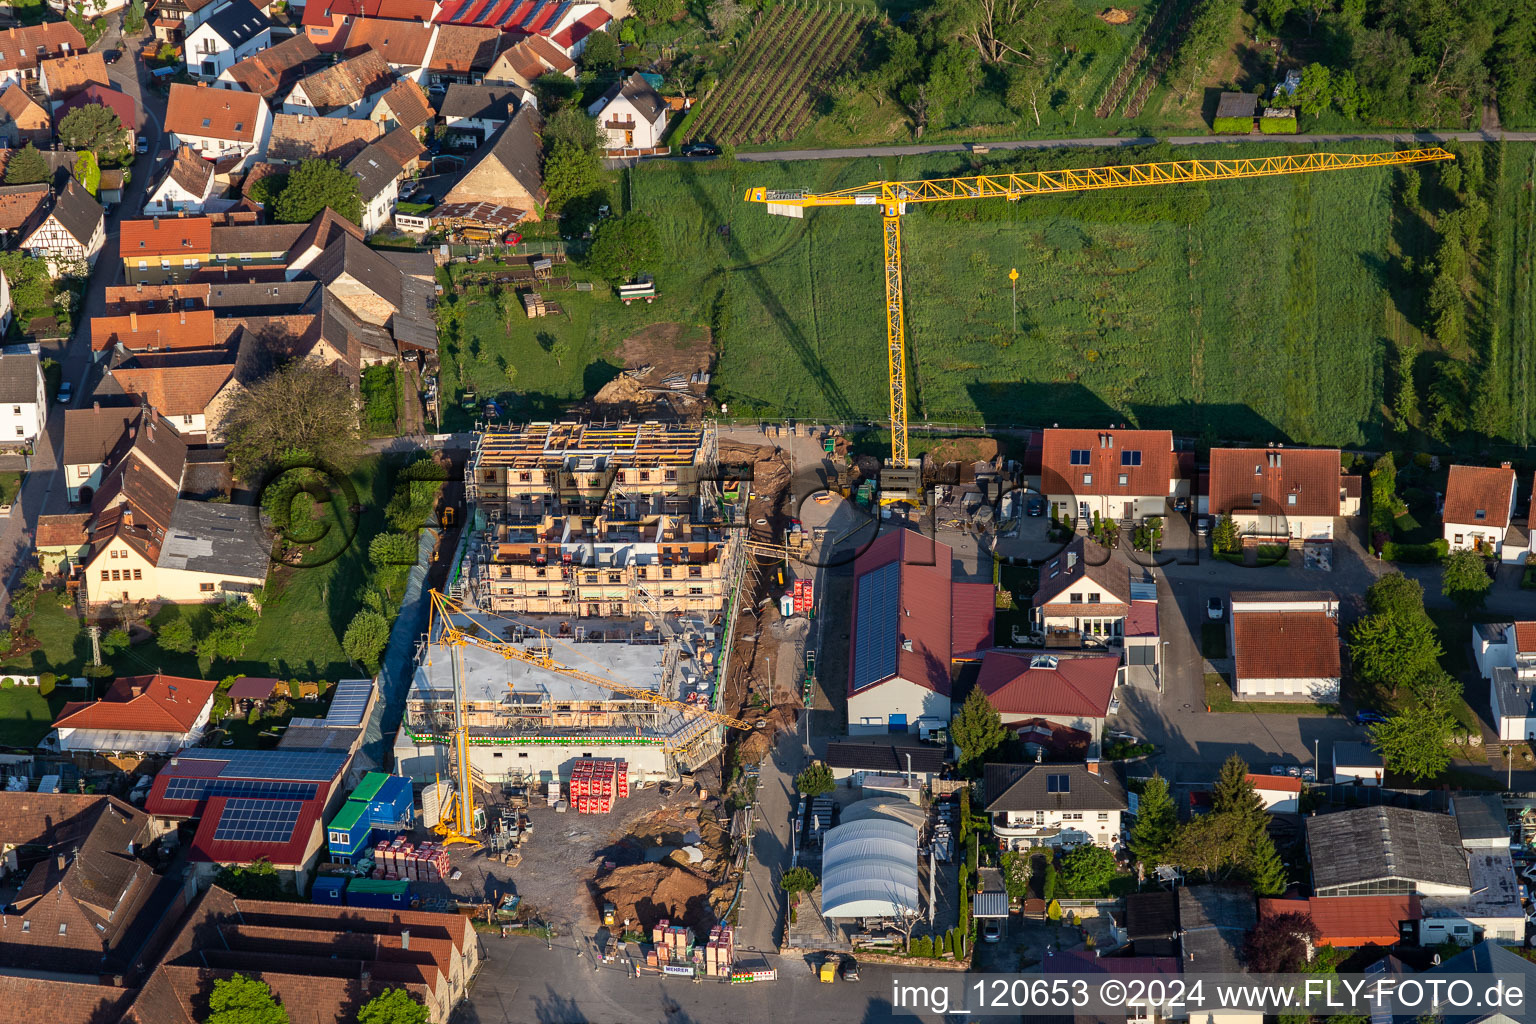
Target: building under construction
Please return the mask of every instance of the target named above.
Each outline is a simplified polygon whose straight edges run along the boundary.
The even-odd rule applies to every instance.
[[[582,757],[626,759],[632,779],[662,779],[698,767],[721,751],[724,726],[700,711],[713,705],[724,641],[720,631],[703,619],[683,617],[665,623],[605,624],[602,630],[580,627],[554,637],[495,615],[454,615],[452,625],[483,638],[483,642],[445,644],[442,621],[417,650],[417,666],[394,751],[398,771],[420,782],[453,775],[454,683],[457,672],[472,773],[487,784],[542,782],[569,777],[573,764]],[[618,692],[588,680],[595,675],[615,680],[633,692]],[[536,656],[528,661],[496,649],[498,645]],[[557,665],[540,664],[546,654]],[[558,665],[582,669],[574,675]]]

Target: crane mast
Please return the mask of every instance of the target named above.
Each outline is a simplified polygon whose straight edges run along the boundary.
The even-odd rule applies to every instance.
[[[805,209],[850,206],[878,206],[882,217],[888,374],[890,400],[891,456],[880,476],[882,502],[919,499],[921,484],[917,463],[909,459],[906,338],[900,221],[909,204],[994,198],[1016,201],[1029,196],[1169,184],[1195,183],[1417,164],[1454,159],[1454,154],[1438,146],[1418,149],[1367,154],[1311,153],[1267,157],[1181,160],[1103,167],[874,182],[847,189],[823,193],[755,187],[746,192],[744,201],[766,205],[768,213],[802,218]]]

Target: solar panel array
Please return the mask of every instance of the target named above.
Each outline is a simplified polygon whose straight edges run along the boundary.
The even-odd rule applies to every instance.
[[[291,839],[302,810],[302,802],[293,800],[232,799],[226,803],[214,834],[214,841],[285,843]]]
[[[855,612],[856,632],[852,686],[856,689],[884,680],[896,672],[899,637],[899,604],[900,562],[893,562],[864,574],[858,581],[858,592]]]
[[[364,713],[372,693],[374,685],[371,679],[340,680],[332,700],[326,719],[327,725],[338,727],[356,727],[361,725]]]
[[[230,751],[228,764],[219,775],[223,778],[294,780],[328,782],[335,778],[345,761],[345,755],[337,753],[284,750],[267,750],[263,751]]]
[[[306,800],[315,798],[318,787],[313,783],[285,782],[244,779],[172,778],[167,783],[163,799],[172,800],[201,800],[206,797],[221,796]]]

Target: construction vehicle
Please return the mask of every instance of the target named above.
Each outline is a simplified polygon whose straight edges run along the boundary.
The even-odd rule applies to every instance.
[[[818,978],[821,983],[836,983],[837,971],[841,958],[836,954],[825,954],[818,967]]]
[[[612,927],[616,921],[616,906],[611,902],[605,901],[602,906],[602,921],[605,926]]]
[[[883,220],[885,303],[892,453],[880,475],[880,503],[917,502],[921,499],[920,462],[908,458],[907,362],[900,223],[910,204],[998,198],[1014,201],[1030,196],[1165,184],[1194,183],[1354,169],[1400,166],[1455,159],[1453,154],[1440,147],[1372,154],[1315,153],[1257,158],[1198,159],[1092,168],[899,181],[881,181],[823,194],[797,189],[750,188],[744,200],[765,205],[770,214],[801,218],[806,209],[851,206],[878,207]]]

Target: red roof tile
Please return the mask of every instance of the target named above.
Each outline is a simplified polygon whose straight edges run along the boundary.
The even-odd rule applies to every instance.
[[[1238,679],[1334,679],[1340,676],[1340,653],[1337,620],[1322,611],[1299,611],[1241,611],[1232,613],[1234,640],[1235,671]]]
[[[1249,773],[1247,777],[1248,781],[1253,784],[1256,790],[1266,790],[1299,794],[1302,788],[1302,783],[1300,778],[1285,776],[1264,775]]]
[[[217,682],[164,675],[146,676],[119,677],[99,702],[67,702],[54,723],[55,727],[104,730],[185,733],[193,727],[214,694]]]
[[[165,130],[185,138],[207,137],[246,143],[254,143],[264,99],[256,93],[225,89],[211,89],[175,82],[171,86],[164,126]]]
[[[1123,635],[1127,637],[1154,637],[1159,636],[1158,606],[1156,601],[1135,600],[1131,602],[1123,624]]]
[[[215,314],[212,308],[142,315],[131,313],[126,316],[93,318],[91,322],[92,351],[104,351],[120,343],[131,351],[207,349],[215,346],[214,327]]]
[[[1516,650],[1521,653],[1527,653],[1536,652],[1536,621],[1519,621],[1514,624],[1515,630]]]
[[[1213,515],[1257,509],[1284,515],[1311,516],[1337,516],[1340,511],[1340,495],[1343,475],[1339,449],[1213,449],[1210,454],[1209,510]],[[1259,503],[1255,504],[1253,495],[1260,495]]]
[[[1002,715],[1050,716],[1071,715],[1093,718],[1105,718],[1120,666],[1118,655],[1072,656],[1047,652],[1019,652],[994,650],[984,656],[977,685]],[[1055,659],[1054,667],[1045,659]]]
[[[1501,468],[1454,465],[1450,467],[1445,496],[1443,522],[1449,524],[1487,526],[1501,529],[1510,525],[1510,505],[1516,482],[1514,470],[1507,467]],[[1484,513],[1481,518],[1476,514],[1480,511]]]
[[[1354,948],[1367,945],[1393,946],[1401,940],[1400,922],[1422,919],[1421,898],[1416,894],[1398,895],[1330,897],[1291,900],[1260,898],[1259,915],[1261,920],[1285,914],[1299,914],[1310,918],[1320,933],[1319,943],[1342,948]]]
[[[613,19],[606,11],[599,9],[589,13],[573,24],[555,34],[552,38],[555,43],[562,47],[569,48],[584,39],[593,32],[610,23]]]
[[[1044,433],[1042,460],[1042,492],[1048,495],[1079,494],[1115,497],[1167,496],[1175,467],[1171,430],[1072,429],[1046,429]],[[1086,464],[1074,464],[1074,457],[1086,460]]]
[[[990,583],[967,583],[957,582],[952,584],[951,603],[951,648],[954,656],[990,649],[994,644],[994,631],[996,612],[996,587]]]
[[[156,257],[178,253],[193,255],[205,255],[211,252],[211,220],[205,217],[162,217],[139,220],[124,220],[119,225],[120,253],[125,260],[137,257]]]

